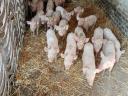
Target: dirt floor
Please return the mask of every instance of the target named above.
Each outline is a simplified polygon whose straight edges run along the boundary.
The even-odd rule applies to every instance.
[[[80,16],[87,16],[92,14],[96,14],[99,17],[96,25],[95,28],[99,26],[111,28],[114,33],[120,41],[121,43],[122,49],[126,50],[125,54],[122,55],[119,62],[115,65],[113,70],[112,73],[109,73],[108,70],[99,74],[97,74],[94,83],[94,85],[91,89],[88,84],[85,77],[82,73],[82,66],[81,53],[79,53],[79,57],[71,67],[69,71],[65,71],[64,68],[63,59],[61,59],[59,55],[58,58],[56,62],[52,63],[48,63],[47,56],[45,52],[44,53],[44,48],[46,45],[46,41],[45,32],[41,30],[40,31],[40,35],[33,38],[30,32],[31,31],[26,32],[24,40],[24,46],[22,50],[21,55],[19,59],[19,63],[17,75],[16,79],[17,79],[16,83],[15,92],[10,96],[128,96],[128,39],[122,35],[122,34],[117,28],[112,25],[111,21],[107,18],[102,10],[94,5],[89,3],[87,3],[83,0],[80,1],[82,2],[76,1],[75,0],[70,4],[68,4],[64,7],[68,10],[72,10],[76,5],[80,5],[85,7],[85,12]],[[77,22],[74,16],[70,22],[69,23],[70,25],[69,32],[74,31],[75,28],[77,24]],[[61,52],[63,52],[65,47],[66,42],[66,38],[62,41],[60,38],[59,45],[60,43]],[[91,38],[93,33],[94,29],[90,29],[89,32],[86,33],[87,37]],[[96,63],[97,65],[100,59],[101,58],[96,58]]]

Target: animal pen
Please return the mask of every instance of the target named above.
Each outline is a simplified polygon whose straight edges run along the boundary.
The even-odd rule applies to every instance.
[[[30,20],[28,12],[28,0],[1,0],[0,3],[0,96],[128,96],[128,16],[127,11],[128,13],[128,7],[127,10],[121,10],[121,6],[116,6],[117,3],[113,3],[115,0],[71,0],[71,2],[67,2],[64,4],[64,8],[69,11],[73,10],[74,7],[81,6],[85,8],[85,9],[81,17],[84,17],[95,14],[99,17],[94,28],[87,31],[90,31],[85,33],[87,37],[91,38],[94,32],[94,29],[100,26],[103,28],[107,27],[110,28],[121,44],[121,50],[124,49],[125,53],[121,57],[118,63],[115,64],[113,69],[111,73],[107,70],[104,71],[96,75],[93,86],[91,87],[89,86],[85,77],[82,72],[82,52],[79,52],[77,60],[74,63],[69,70],[65,70],[63,60],[59,55],[54,63],[49,63],[47,59],[47,55],[44,51],[44,47],[46,46],[46,30],[42,25],[39,31],[39,35],[33,37],[29,28],[26,27],[26,18]],[[77,20],[74,14],[69,22],[69,27],[68,32],[74,32],[75,27],[77,26]],[[59,38],[58,41],[59,41],[60,53],[64,51],[66,44],[66,38]],[[95,57],[97,67],[100,61],[100,54],[99,53],[96,59]],[[126,0],[122,0],[125,1],[126,5],[128,5],[128,3]],[[119,1],[121,0],[116,0]]]

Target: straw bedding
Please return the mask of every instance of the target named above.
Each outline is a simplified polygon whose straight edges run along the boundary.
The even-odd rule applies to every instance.
[[[81,0],[81,2],[73,0],[75,1],[70,4],[66,4],[65,8],[68,10],[72,10],[75,6],[79,5],[83,6],[86,5],[85,10],[85,11],[81,16],[81,17],[86,16],[93,14],[95,14],[99,17],[97,22],[95,28],[99,26],[111,28],[114,33],[119,40],[120,40],[122,48],[126,50],[125,54],[123,54],[119,62],[115,65],[113,70],[111,74],[107,71],[100,73],[102,74],[97,74],[94,83],[94,85],[91,89],[88,84],[85,77],[82,73],[82,63],[81,56],[82,52],[79,52],[79,57],[71,67],[69,71],[65,71],[64,68],[63,59],[61,59],[59,55],[58,58],[54,63],[48,63],[47,56],[45,52],[44,53],[44,48],[46,45],[46,38],[45,34],[46,32],[41,28],[39,36],[32,37],[31,32],[28,30],[25,35],[24,42],[24,46],[20,55],[19,62],[18,70],[16,78],[16,82],[15,91],[12,95],[13,96],[128,96],[127,89],[128,91],[128,42],[127,38],[123,36],[123,35],[111,22],[105,15],[103,11],[95,5],[92,4],[84,1],[85,0]],[[75,27],[77,26],[77,22],[74,15],[69,23],[70,25],[68,32],[74,31]],[[59,42],[61,50],[61,52],[64,52],[66,42],[66,38],[63,39],[59,38]],[[86,33],[87,37],[92,37],[94,29],[89,29],[89,32]],[[96,64],[98,64],[100,59],[98,55],[98,58],[96,58]]]

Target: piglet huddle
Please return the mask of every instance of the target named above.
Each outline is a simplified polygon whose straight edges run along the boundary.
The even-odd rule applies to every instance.
[[[33,17],[31,21],[27,21],[27,22],[30,26],[31,31],[32,31],[34,35],[36,31],[38,35],[38,29],[41,23],[42,25],[46,24],[47,26],[46,39],[47,37],[47,47],[44,48],[45,52],[47,52],[48,60],[50,62],[52,62],[56,60],[59,54],[59,52],[62,58],[64,58],[64,62],[65,70],[69,70],[71,66],[72,65],[73,65],[75,61],[78,57],[77,52],[79,50],[83,50],[82,60],[83,64],[83,74],[85,74],[89,85],[92,86],[95,78],[96,73],[100,73],[102,71],[106,69],[109,69],[109,71],[112,71],[114,64],[118,62],[121,56],[125,51],[123,49],[121,52],[121,48],[119,40],[117,39],[111,30],[112,29],[97,27],[94,31],[94,33],[92,38],[88,38],[85,33],[83,29],[85,29],[87,33],[89,29],[94,27],[98,19],[96,15],[91,15],[86,17],[80,18],[80,14],[84,12],[84,8],[80,6],[79,6],[75,8],[70,12],[66,11],[63,7],[59,6],[64,4],[64,0],[48,0],[46,11],[46,15],[43,9],[43,5],[40,4],[39,6],[33,4],[30,5],[37,6],[35,9],[34,7],[33,10],[37,10],[37,13],[35,17]],[[61,54],[59,50],[60,50],[57,36],[56,35],[56,31],[60,37],[63,37],[67,35],[66,40],[66,47],[64,53],[62,53]],[[70,20],[72,15],[76,15],[76,20],[77,18],[78,23],[77,27],[74,30],[74,32],[68,32],[69,26],[69,24],[68,24]],[[95,55],[97,58],[98,53],[100,53],[101,60],[99,65],[96,69],[95,60]],[[54,6],[53,2],[54,4],[55,2],[56,7],[54,11]],[[37,0],[39,2],[43,0]],[[39,7],[41,7],[42,8],[37,8]],[[56,2],[59,1],[58,3]]]

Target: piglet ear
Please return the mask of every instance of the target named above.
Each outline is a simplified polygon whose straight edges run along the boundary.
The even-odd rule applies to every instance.
[[[27,24],[30,25],[31,23],[31,21],[27,21]]]

